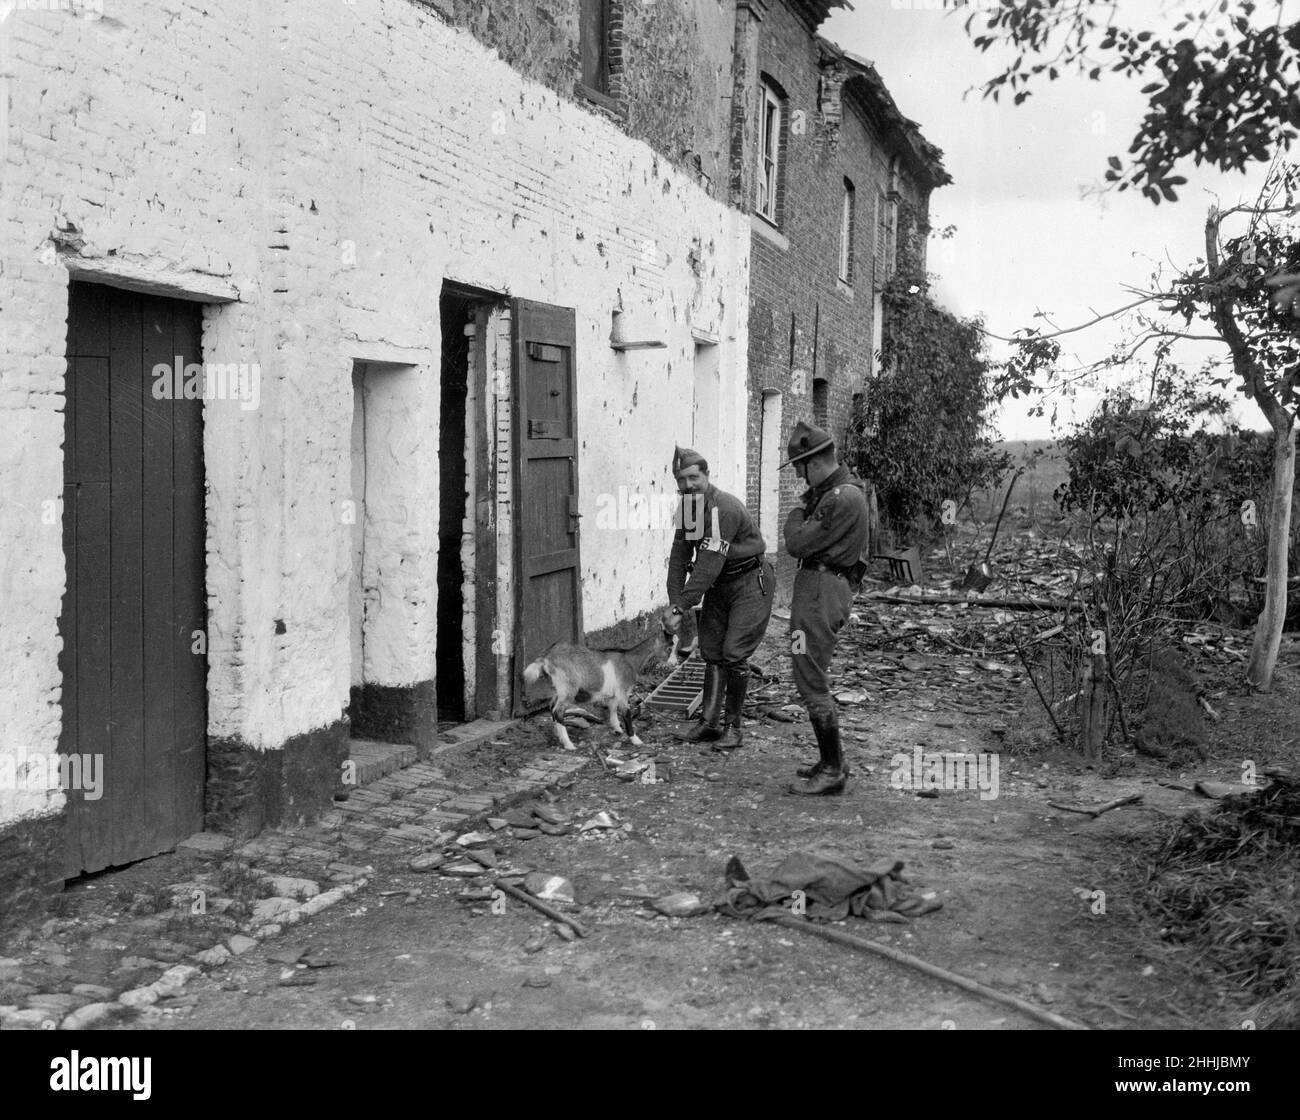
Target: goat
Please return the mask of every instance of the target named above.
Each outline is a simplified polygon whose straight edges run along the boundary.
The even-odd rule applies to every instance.
[[[571,702],[602,702],[606,705],[610,727],[617,733],[622,733],[633,747],[643,745],[633,726],[629,697],[640,673],[652,658],[667,659],[675,635],[667,629],[660,629],[629,649],[591,649],[570,643],[555,643],[524,669],[524,680],[530,687],[546,676],[556,694],[550,706],[555,735],[565,750],[575,750],[564,722],[566,712]]]

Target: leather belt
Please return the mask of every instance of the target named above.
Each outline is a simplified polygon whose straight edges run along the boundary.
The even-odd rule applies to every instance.
[[[725,582],[757,569],[762,562],[762,556],[755,556],[737,562],[733,565],[725,566],[719,574],[715,582]]]
[[[824,572],[847,580],[849,577],[848,570],[837,568],[819,561],[812,561],[800,559],[797,566],[801,569]]]

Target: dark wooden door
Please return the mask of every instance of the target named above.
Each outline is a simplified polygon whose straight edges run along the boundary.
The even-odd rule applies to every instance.
[[[201,362],[200,305],[137,294],[98,285],[73,284],[70,293],[64,453],[64,548],[68,581],[60,619],[62,690],[61,755],[97,758],[102,789],[69,789],[65,875],[72,876],[156,854],[202,828],[206,722],[205,519],[201,400],[154,399],[154,366]]]
[[[516,713],[523,709],[522,668],[556,641],[580,641],[583,634],[579,546],[578,478],[574,351],[574,311],[520,300],[514,304],[516,389],[515,427],[517,569],[517,617],[515,641]]]

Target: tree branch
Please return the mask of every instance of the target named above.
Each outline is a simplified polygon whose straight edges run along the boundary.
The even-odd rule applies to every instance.
[[[1020,338],[1003,336],[981,327],[981,331],[985,336],[1009,343],[1025,342],[1031,339],[1035,341],[1057,337],[1082,330],[1104,320],[1113,318],[1133,308],[1163,297],[1155,295],[1147,295],[1127,305],[1099,315],[1084,323],[1045,334],[1039,334]]]

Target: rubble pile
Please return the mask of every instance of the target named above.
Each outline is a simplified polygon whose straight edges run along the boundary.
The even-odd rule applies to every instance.
[[[1193,953],[1227,979],[1261,998],[1253,1014],[1257,1028],[1300,1029],[1300,931],[1295,920],[1300,904],[1300,780],[1283,770],[1270,770],[1271,783],[1260,789],[1223,798],[1211,812],[1182,820],[1167,835],[1153,856],[1145,856],[1145,905],[1163,924],[1161,937]]]

